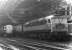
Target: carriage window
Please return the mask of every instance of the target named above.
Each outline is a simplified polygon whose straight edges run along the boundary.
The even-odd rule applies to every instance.
[[[26,27],[31,26],[31,23],[27,23],[29,24],[23,25]]]

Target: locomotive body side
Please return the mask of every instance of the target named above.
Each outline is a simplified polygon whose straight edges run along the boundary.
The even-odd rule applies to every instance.
[[[47,22],[44,18],[43,20],[39,21],[37,20],[26,25],[24,25],[24,31],[30,31],[41,30],[45,30],[49,31],[51,26],[50,22],[48,25]]]

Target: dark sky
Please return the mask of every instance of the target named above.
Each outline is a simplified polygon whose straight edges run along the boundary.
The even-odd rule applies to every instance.
[[[44,17],[53,13],[56,9],[56,7],[58,7],[60,3],[61,0],[40,0],[42,1],[34,0],[9,0],[7,3],[2,6],[2,10],[1,8],[0,14],[4,16],[0,16],[0,22],[0,23],[4,23],[8,22],[6,23],[12,23],[10,22],[15,23],[25,23],[27,21],[38,18]],[[1,22],[3,20],[5,20],[5,22]],[[1,21],[1,19],[2,19],[2,20]]]
[[[61,1],[62,0],[40,0],[42,1],[34,0],[24,0],[24,2],[21,2],[15,9],[11,15],[13,16],[11,17],[14,17],[16,21],[20,22],[18,23],[23,23],[30,20],[38,18],[44,17],[53,13],[54,13],[55,9],[56,11],[56,6],[58,8]]]

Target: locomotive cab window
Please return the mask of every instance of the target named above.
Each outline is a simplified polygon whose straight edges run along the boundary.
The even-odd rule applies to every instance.
[[[51,23],[51,21],[52,20],[48,19],[48,23]]]

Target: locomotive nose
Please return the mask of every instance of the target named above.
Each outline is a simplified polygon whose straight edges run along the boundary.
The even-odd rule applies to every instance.
[[[8,25],[4,26],[4,29],[6,33],[12,33],[13,29],[13,26],[11,25]]]

